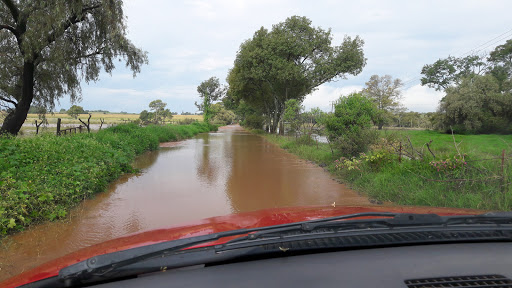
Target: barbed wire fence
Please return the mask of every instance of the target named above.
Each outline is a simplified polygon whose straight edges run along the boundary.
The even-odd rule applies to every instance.
[[[485,183],[491,192],[500,192],[503,194],[510,192],[510,188],[512,184],[512,173],[509,171],[512,163],[512,152],[508,152],[504,148],[498,155],[492,156],[486,156],[482,158],[478,158],[473,155],[469,155],[461,153],[459,147],[460,143],[453,142],[457,152],[453,159],[441,159],[431,147],[433,140],[428,141],[420,148],[415,147],[408,136],[393,142],[389,142],[388,145],[396,156],[399,163],[405,160],[428,160],[433,159],[429,162],[435,168],[435,164],[448,169],[438,169],[439,177],[435,178],[430,175],[426,176],[409,170],[412,173],[428,182],[446,182],[459,183],[459,185],[468,184]],[[445,162],[450,162],[452,168]]]

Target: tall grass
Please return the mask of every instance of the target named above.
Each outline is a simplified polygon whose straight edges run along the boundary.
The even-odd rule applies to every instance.
[[[381,201],[388,201],[401,205],[412,205],[467,208],[508,211],[512,211],[512,135],[454,135],[458,150],[456,149],[452,135],[429,131],[383,131],[381,135],[389,138],[402,139],[405,148],[410,140],[416,150],[422,150],[425,157],[415,160],[402,157],[400,163],[397,155],[376,150],[355,161],[346,158],[348,165],[337,165],[341,155],[336,151],[331,152],[328,144],[308,145],[300,144],[293,138],[271,135],[265,135],[266,139],[300,157],[320,164],[325,163],[329,171],[369,197]],[[430,162],[452,161],[459,152],[465,155],[465,164],[445,172],[436,169]],[[432,140],[431,147],[436,159],[428,151],[424,144]],[[501,154],[503,150],[507,151],[503,168]]]
[[[94,194],[105,190],[108,184],[119,177],[123,173],[132,172],[131,163],[136,156],[146,151],[158,149],[160,142],[181,140],[202,132],[216,130],[215,126],[197,122],[190,125],[177,126],[173,125],[140,127],[133,124],[123,124],[90,134],[79,134],[59,137],[48,135],[20,138],[0,138],[0,236],[6,234],[21,230],[31,224],[65,217],[71,207]]]

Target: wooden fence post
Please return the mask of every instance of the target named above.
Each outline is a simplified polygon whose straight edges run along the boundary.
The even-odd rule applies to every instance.
[[[36,131],[36,135],[38,135],[39,130],[40,126],[44,123],[44,120],[42,120],[38,125],[38,121],[36,120],[35,119]]]
[[[501,174],[502,182],[501,189],[502,193],[505,193],[506,191],[506,177],[504,168],[505,160],[505,149],[502,150],[501,165]]]
[[[400,163],[401,163],[402,155],[402,144],[400,140],[399,145],[400,145],[399,148],[399,160],[398,158],[399,162]]]
[[[57,136],[60,136],[61,118],[58,118],[57,121]]]

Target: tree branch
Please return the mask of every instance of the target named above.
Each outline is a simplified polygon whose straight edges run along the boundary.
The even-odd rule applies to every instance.
[[[4,24],[0,24],[0,31],[4,29],[8,30],[13,33],[17,38],[18,36],[18,31],[13,27],[9,25]]]
[[[93,52],[75,57],[71,58],[67,58],[68,62],[70,60],[75,60],[77,61],[84,58],[87,58],[98,55],[103,55],[103,49],[106,47],[102,47]],[[47,61],[49,59],[45,58],[39,57],[35,63],[37,65],[38,65]],[[85,63],[79,62],[80,64],[84,64]]]
[[[0,100],[4,101],[5,102],[6,102],[13,104],[16,108],[18,103],[12,100],[5,98],[1,96],[0,95]]]
[[[7,6],[10,11],[13,18],[16,24],[17,22],[18,24],[19,13],[19,9],[17,8],[15,3],[11,0],[2,0],[6,6]]]
[[[102,6],[101,4],[97,4],[89,7],[84,7],[81,11],[81,17],[80,17],[76,14],[72,15],[67,19],[59,25],[61,29],[55,30],[48,36],[47,41],[48,45],[54,42],[59,37],[69,28],[74,24],[84,21],[87,17],[85,16],[90,12],[101,7]]]

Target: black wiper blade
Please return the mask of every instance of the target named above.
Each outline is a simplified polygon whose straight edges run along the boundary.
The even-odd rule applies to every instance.
[[[320,228],[325,228],[352,229],[385,228],[409,225],[431,225],[444,223],[445,220],[440,216],[436,214],[420,214],[376,212],[371,212],[367,213],[361,213],[353,214],[337,217],[333,217],[303,222],[299,222],[283,227],[270,227],[271,229],[260,230],[243,237],[239,237],[225,243],[227,245],[238,242],[250,240],[255,240],[260,238],[279,237],[287,233],[295,231],[307,233],[311,232]],[[357,220],[345,221],[355,218],[360,218],[363,217],[382,217],[376,218]]]
[[[334,227],[338,229],[364,229],[380,227],[385,228],[412,226],[416,227],[421,226],[436,225],[485,224],[491,223],[496,224],[512,224],[512,215],[498,214],[488,214],[469,216],[440,216],[436,214],[413,214],[378,212],[366,212],[285,224],[256,228],[235,230],[169,241],[131,249],[96,256],[62,269],[59,273],[59,280],[71,286],[77,283],[91,283],[98,279],[106,280],[124,267],[157,257],[164,257],[193,246],[214,241],[226,237],[249,234],[246,236],[242,236],[215,247],[225,247],[236,242],[254,240],[260,238],[274,237],[295,231],[306,233],[325,227]],[[369,219],[354,219],[362,217],[376,217]]]
[[[257,228],[235,230],[169,241],[131,249],[95,256],[64,268],[59,271],[59,280],[73,285],[77,282],[83,282],[95,276],[102,276],[118,268],[124,267],[138,262],[157,257],[197,245],[214,241],[226,237],[241,235],[275,229],[293,229],[304,224],[310,224],[335,221],[340,220],[363,217],[395,217],[399,213],[375,212],[367,212],[305,221]]]
[[[472,215],[448,216],[440,216],[436,214],[425,214],[403,213],[389,214],[391,213],[376,213],[373,215],[367,215],[366,213],[347,215],[350,218],[336,217],[333,219],[318,219],[321,221],[310,221],[287,227],[278,227],[271,229],[255,232],[243,237],[239,237],[227,242],[222,246],[227,246],[231,244],[264,238],[281,238],[295,231],[300,234],[309,233],[323,229],[330,229],[329,233],[338,233],[342,231],[355,230],[385,228],[390,229],[400,227],[440,226],[448,227],[454,225],[466,225],[489,224],[497,225],[506,224],[512,224],[512,213],[506,212],[493,212],[488,214]],[[340,220],[359,217],[364,216],[386,216],[389,218],[368,219],[345,221],[337,221]],[[355,217],[352,215],[359,215]]]

